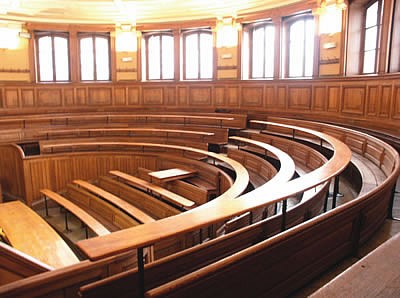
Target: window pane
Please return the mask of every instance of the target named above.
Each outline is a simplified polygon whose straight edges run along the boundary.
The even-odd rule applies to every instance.
[[[365,47],[364,51],[372,50],[376,48],[377,36],[377,26],[373,27],[368,29],[366,29],[365,36]]]
[[[312,76],[313,74],[313,67],[314,47],[314,21],[311,19],[307,19],[306,22],[306,26],[305,30],[306,30],[305,34],[306,36],[305,55],[305,71],[304,76]]]
[[[265,27],[265,77],[273,77],[274,69],[274,27],[270,25],[269,25]]]
[[[148,40],[148,55],[149,79],[160,79],[160,48],[160,36],[151,36]]]
[[[289,56],[289,77],[303,76],[304,49],[304,21],[300,20],[292,24],[290,27]]]
[[[68,42],[66,38],[58,37],[54,37],[55,57],[56,79],[58,81],[68,81],[69,79],[69,68],[68,47]]]
[[[91,37],[87,37],[89,38],[84,38],[80,40],[80,50],[81,72],[81,79],[84,80],[94,80],[94,67],[93,46],[93,42]]]
[[[162,79],[174,79],[174,40],[172,36],[162,36],[162,70],[163,74],[162,75]]]
[[[198,34],[191,34],[186,36],[186,45],[185,43],[186,49],[186,78],[189,79],[197,79],[198,77],[198,54],[199,56],[198,49]]]
[[[252,64],[252,77],[255,78],[259,78],[263,77],[263,69],[265,61],[264,60],[264,47],[265,43],[264,39],[265,35],[264,31],[264,27],[261,27],[254,30],[253,31],[253,43]]]
[[[39,62],[40,80],[43,81],[53,81],[53,62],[51,37],[47,36],[48,37],[42,37],[38,40]]]
[[[201,33],[200,36],[200,76],[203,80],[204,79],[212,78],[213,68],[213,60],[212,39],[212,34],[205,33]]]
[[[109,51],[108,38],[97,37],[95,38],[96,54],[96,64],[97,80],[110,80],[109,59]]]
[[[370,51],[368,51],[364,53],[364,60],[363,69],[363,73],[374,73],[375,71],[375,67],[376,51],[374,50]]]
[[[371,27],[377,25],[378,6],[378,1],[377,1],[367,9],[366,18],[366,28]]]

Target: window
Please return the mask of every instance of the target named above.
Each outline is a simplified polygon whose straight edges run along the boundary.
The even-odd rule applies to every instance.
[[[211,79],[213,75],[213,39],[212,34],[210,30],[199,30],[195,31],[188,31],[183,34],[183,52],[185,69],[184,70],[184,79]]]
[[[145,61],[146,69],[144,73],[145,79],[150,80],[167,80],[174,79],[174,39],[172,33],[152,33],[144,35],[145,44],[143,48],[146,57]]]
[[[111,79],[110,64],[110,37],[108,33],[79,33],[80,57],[80,70],[81,80],[86,81],[105,81]]]
[[[38,81],[43,82],[68,81],[70,80],[69,62],[69,46],[68,33],[58,32],[35,32],[36,48],[37,59]]]
[[[376,66],[378,45],[379,37],[380,17],[380,13],[381,9],[379,1],[375,1],[366,8],[365,18],[364,35],[364,49],[363,54],[362,73],[376,73]]]
[[[288,52],[287,71],[288,77],[308,77],[313,75],[314,46],[314,20],[312,16],[301,16],[299,19],[297,16],[295,20],[288,23]]]
[[[250,72],[251,78],[272,78],[274,74],[274,44],[275,32],[273,24],[261,24],[253,27],[250,31],[250,48],[251,53]]]

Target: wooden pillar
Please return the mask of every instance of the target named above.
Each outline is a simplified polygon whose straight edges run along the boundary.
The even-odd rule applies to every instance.
[[[274,49],[274,71],[273,78],[275,79],[279,79],[281,75],[281,50],[282,50],[281,46],[282,32],[283,34],[282,25],[282,19],[279,15],[279,17],[274,17],[272,20],[273,24],[275,28]]]

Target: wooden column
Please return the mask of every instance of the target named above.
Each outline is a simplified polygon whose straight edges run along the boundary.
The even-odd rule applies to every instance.
[[[281,75],[281,50],[282,50],[281,46],[282,32],[283,34],[282,25],[282,20],[280,16],[272,18],[272,21],[274,25],[275,29],[274,50],[274,76],[273,74],[274,79],[279,79]]]
[[[383,9],[380,34],[379,49],[379,53],[377,59],[378,59],[377,64],[377,73],[382,74],[388,71],[389,66],[390,44],[390,32],[392,27],[393,15],[395,0],[382,0],[382,5],[383,3],[382,9]]]

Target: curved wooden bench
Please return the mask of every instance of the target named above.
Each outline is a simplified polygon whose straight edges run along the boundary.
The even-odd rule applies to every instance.
[[[98,196],[109,202],[119,208],[126,213],[140,222],[144,224],[156,221],[150,216],[142,211],[121,199],[112,194],[107,192],[100,188],[94,185],[79,179],[72,182],[77,185]]]
[[[28,207],[19,201],[0,204],[0,225],[5,232],[12,246],[16,249],[54,268],[59,268],[78,263],[79,260],[68,246],[62,239],[41,217]]]
[[[47,198],[53,200],[62,206],[77,217],[88,227],[98,236],[106,235],[110,233],[103,225],[90,215],[82,209],[73,203],[66,199],[60,195],[48,189],[42,189],[40,192]]]

